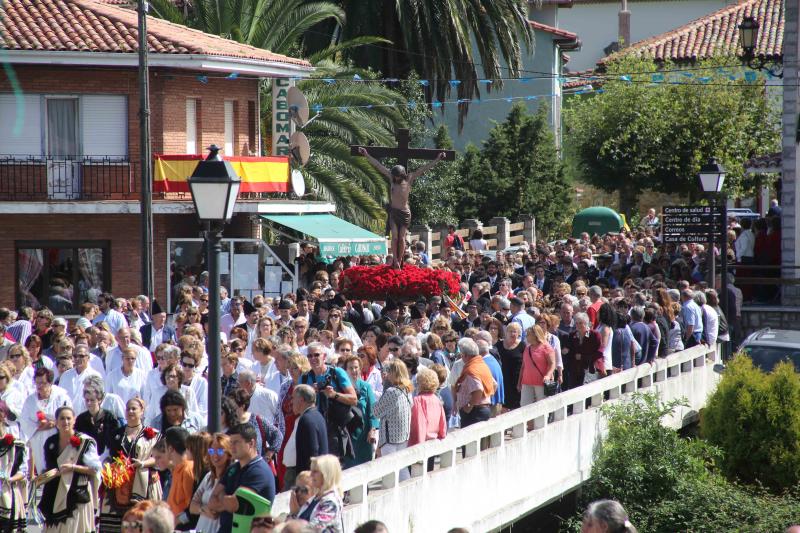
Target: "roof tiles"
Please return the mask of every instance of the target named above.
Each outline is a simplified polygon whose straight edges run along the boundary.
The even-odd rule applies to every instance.
[[[12,50],[123,53],[136,53],[138,48],[137,12],[96,0],[6,0],[0,3],[0,49]],[[309,67],[309,63],[301,59],[289,57],[205,33],[152,17],[148,17],[148,43],[150,52],[161,54],[196,54],[284,63]]]
[[[759,22],[756,55],[770,59],[778,59],[782,57],[784,22],[784,0],[745,0],[740,3],[726,7],[668,32],[637,42],[622,50],[600,60],[600,65],[624,55],[634,54],[660,61],[688,62],[715,56],[741,54],[738,27],[746,16],[753,16]]]

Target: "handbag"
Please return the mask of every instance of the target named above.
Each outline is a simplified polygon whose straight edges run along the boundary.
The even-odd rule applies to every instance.
[[[528,351],[528,355],[531,361],[536,369],[540,374],[543,378],[544,392],[545,396],[553,396],[559,392],[559,385],[557,381],[544,379],[545,376],[536,363],[531,354],[530,351]],[[530,349],[530,346],[528,346],[528,350]]]

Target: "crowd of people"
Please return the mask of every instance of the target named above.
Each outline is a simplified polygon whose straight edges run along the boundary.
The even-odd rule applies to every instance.
[[[41,522],[47,531],[141,532],[143,517],[172,518],[170,528],[211,533],[232,531],[232,519],[240,504],[233,491],[243,485],[271,501],[278,491],[291,491],[289,525],[327,532],[343,532],[341,471],[529,404],[698,344],[726,347],[740,335],[742,293],[730,275],[725,309],[720,306],[719,279],[708,280],[707,249],[701,245],[660,245],[655,223],[634,231],[569,239],[492,254],[467,248],[460,237],[448,240],[441,258],[429,258],[422,246],[411,246],[405,262],[453,271],[461,277],[460,292],[453,300],[436,296],[403,302],[353,300],[338,290],[343,271],[350,266],[393,261],[375,256],[340,258],[330,264],[315,262],[311,245],[303,247],[301,288],[280,298],[230,296],[221,288],[221,406],[208,406],[207,345],[209,301],[206,274],[174,278],[172,314],[144,296],[120,299],[108,293],[82,305],[80,317],[56,317],[46,308],[0,309],[0,463],[0,531],[24,531],[26,523]],[[743,223],[730,241],[732,258],[745,265],[753,257]],[[124,463],[130,476],[116,485],[101,475],[111,465]],[[211,434],[206,431],[209,409],[220,409],[223,431]],[[274,518],[257,521],[252,531],[272,530]]]

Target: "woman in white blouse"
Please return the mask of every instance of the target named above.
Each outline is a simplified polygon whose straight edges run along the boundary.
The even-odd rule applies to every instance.
[[[406,365],[399,359],[392,359],[384,362],[383,371],[385,379],[383,393],[375,405],[373,412],[380,420],[380,424],[378,448],[380,455],[384,456],[406,448],[410,434],[411,422],[412,393],[413,388]],[[400,481],[409,479],[410,475],[407,469],[402,469],[400,473]]]

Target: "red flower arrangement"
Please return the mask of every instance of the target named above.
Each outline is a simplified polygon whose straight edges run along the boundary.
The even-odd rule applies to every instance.
[[[73,435],[70,439],[70,443],[73,447],[78,448],[81,444],[81,440],[79,436],[77,435]]]
[[[40,422],[44,422],[47,418],[44,412],[40,411],[37,411],[36,416],[37,420]]]
[[[15,440],[14,436],[10,434],[7,434],[3,436],[2,441],[3,445],[8,446],[14,445],[13,444]]]
[[[459,291],[460,277],[451,271],[422,268],[411,265],[406,265],[401,269],[395,269],[388,265],[378,266],[358,266],[349,268],[344,271],[340,281],[340,291],[349,298],[354,299],[382,300],[391,299],[402,301],[422,297],[441,296],[443,293],[454,297]]]
[[[153,439],[156,435],[157,433],[155,429],[151,427],[145,427],[143,431],[143,435],[149,440]]]

